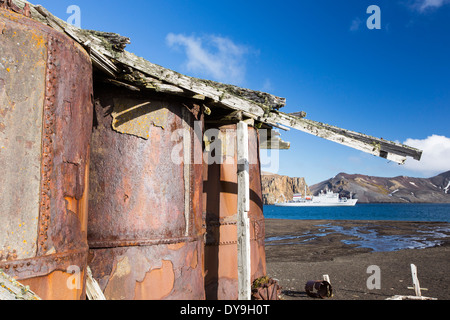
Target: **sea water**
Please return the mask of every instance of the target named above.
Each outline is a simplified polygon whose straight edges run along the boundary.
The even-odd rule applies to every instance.
[[[450,222],[450,204],[358,204],[353,207],[279,207],[272,205],[264,206],[264,216],[268,219],[316,220],[382,220],[405,221],[447,222]]]
[[[425,226],[415,235],[394,234],[386,235],[381,235],[374,229],[369,226],[359,226],[348,228],[333,224],[332,220],[370,220],[374,222],[382,220],[387,221],[442,222],[450,222],[450,204],[358,204],[354,207],[288,207],[264,206],[264,217],[270,219],[320,220],[327,220],[331,221],[320,226],[319,232],[313,234],[309,232],[302,234],[266,238],[266,245],[294,245],[305,244],[319,237],[323,237],[333,233],[346,235],[350,237],[342,242],[359,247],[369,248],[374,251],[385,252],[406,249],[422,249],[441,245],[444,239],[448,238],[450,234],[450,225]]]

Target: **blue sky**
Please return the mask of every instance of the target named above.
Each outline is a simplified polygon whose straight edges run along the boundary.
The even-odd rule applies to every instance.
[[[277,174],[305,177],[309,185],[329,178],[341,172],[390,177],[401,175],[429,177],[450,169],[450,0],[366,0],[240,1],[163,1],[141,0],[129,1],[41,0],[40,4],[65,21],[72,15],[66,9],[71,5],[78,5],[81,10],[81,28],[113,32],[132,38],[128,50],[152,62],[187,75],[229,83],[286,97],[287,103],[284,112],[306,111],[310,119],[375,136],[410,144],[424,150],[423,159],[420,163],[410,158],[404,167],[295,130],[282,133],[283,139],[291,142],[291,150],[280,152]],[[371,15],[366,12],[369,5],[377,5],[381,10],[381,29],[368,29],[366,22]]]

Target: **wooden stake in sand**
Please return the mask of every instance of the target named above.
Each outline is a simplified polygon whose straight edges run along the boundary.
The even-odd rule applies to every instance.
[[[413,287],[408,287],[408,289],[413,290],[415,290],[415,296],[407,296],[397,295],[387,299],[385,300],[438,300],[435,298],[427,297],[423,297],[421,293],[421,290],[429,290],[426,288],[421,288],[420,285],[418,278],[417,271],[417,267],[413,264],[411,264],[411,271],[413,283]]]
[[[413,284],[416,296],[420,297],[422,296],[421,291],[420,285],[417,274],[417,267],[413,264],[411,264],[411,271],[413,282]]]

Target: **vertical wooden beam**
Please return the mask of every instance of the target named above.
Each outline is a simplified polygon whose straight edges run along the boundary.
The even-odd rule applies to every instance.
[[[249,164],[248,133],[248,125],[244,122],[240,121],[237,126],[237,143],[238,175],[238,211],[237,215],[238,249],[238,284],[239,300],[251,300],[251,285],[250,240],[250,230],[248,214],[250,207]]]
[[[191,173],[191,134],[189,122],[190,117],[189,113],[186,108],[182,108],[183,134],[183,149],[184,177],[185,211],[184,213],[185,217],[185,236],[189,236],[190,224],[190,214],[191,202],[190,195]]]
[[[421,297],[421,290],[420,285],[417,274],[417,267],[413,264],[411,264],[411,271],[413,283],[413,288],[414,286],[415,293],[417,297]]]

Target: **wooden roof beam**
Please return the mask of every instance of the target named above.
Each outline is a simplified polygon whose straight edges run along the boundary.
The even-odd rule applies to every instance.
[[[420,161],[422,155],[422,151],[402,144],[374,137],[322,123],[314,121],[291,116],[281,112],[273,112],[261,121],[273,122],[299,130],[349,147],[402,164],[406,161],[407,157],[411,157],[416,160]]]

